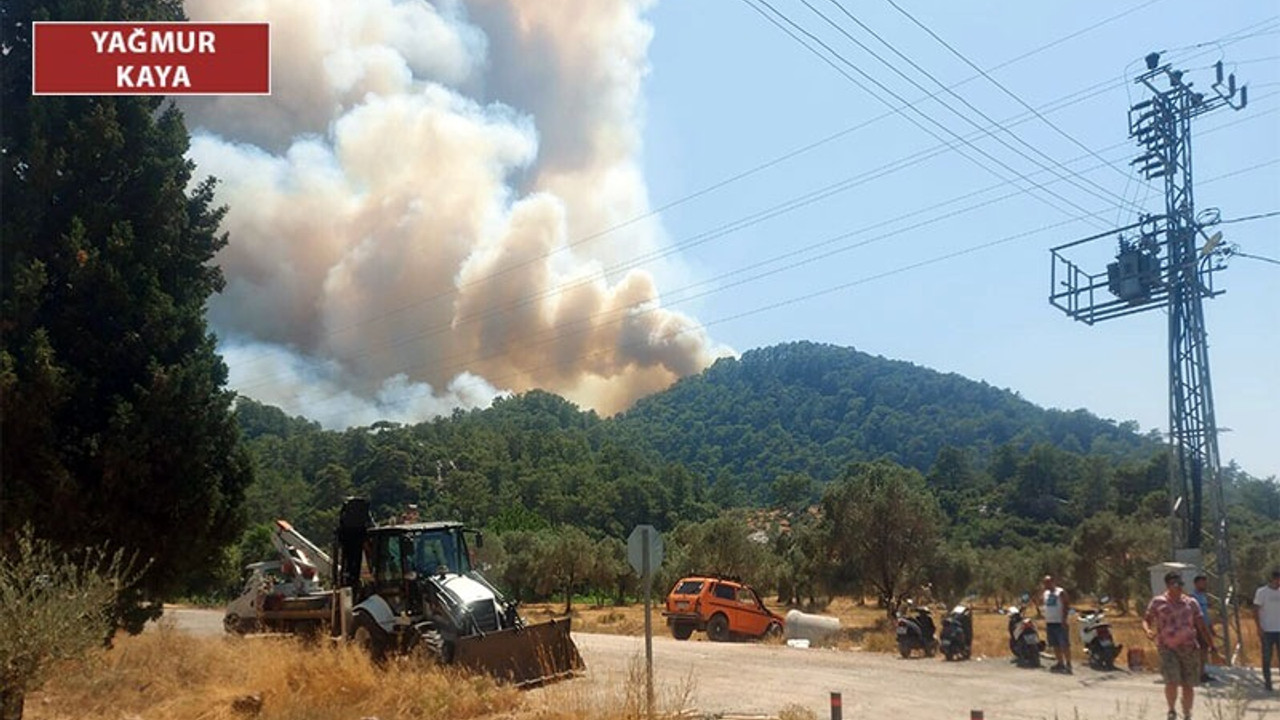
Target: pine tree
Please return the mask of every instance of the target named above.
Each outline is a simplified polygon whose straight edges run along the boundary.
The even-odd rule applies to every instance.
[[[31,20],[180,20],[180,2],[16,1],[0,9],[5,49],[0,147],[3,251],[0,280],[0,550],[25,523],[64,548],[108,542],[151,562],[137,596],[130,601],[129,625],[159,613],[159,598],[195,587],[222,560],[222,547],[235,540],[241,526],[240,505],[253,472],[231,412],[234,395],[226,389],[227,373],[205,321],[206,301],[224,285],[221,272],[211,261],[228,239],[218,229],[225,210],[213,207],[213,179],[192,185],[195,165],[185,158],[189,140],[180,111],[162,98],[30,96]]]

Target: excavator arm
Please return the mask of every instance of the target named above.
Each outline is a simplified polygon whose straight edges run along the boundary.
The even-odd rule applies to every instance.
[[[333,566],[330,556],[299,532],[288,521],[277,519],[272,530],[271,540],[285,566],[287,572],[290,564],[302,578],[309,582],[318,582],[331,578]]]

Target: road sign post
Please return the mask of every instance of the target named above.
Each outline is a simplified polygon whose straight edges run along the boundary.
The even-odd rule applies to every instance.
[[[651,597],[653,571],[661,564],[663,557],[663,545],[661,536],[655,528],[650,525],[639,525],[631,533],[627,542],[628,560],[640,577],[644,593],[645,628],[646,682],[646,710],[648,717],[653,718],[654,702],[652,646]]]

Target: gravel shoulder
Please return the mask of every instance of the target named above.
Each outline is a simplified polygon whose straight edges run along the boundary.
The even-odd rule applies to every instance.
[[[1102,673],[1079,667],[1071,677],[1015,667],[1002,658],[949,663],[934,659],[904,659],[885,654],[747,644],[690,643],[654,637],[654,665],[658,684],[673,687],[692,676],[694,705],[706,712],[774,713],[788,703],[798,703],[828,717],[829,692],[841,692],[845,718],[891,717],[895,720],[933,720],[968,717],[971,710],[982,709],[987,719],[1079,718],[1083,720],[1163,718],[1162,690],[1156,675],[1121,671]],[[624,681],[631,658],[644,656],[642,638],[584,634],[575,636],[589,668],[589,682],[611,684]],[[1233,677],[1251,701],[1243,718],[1280,717],[1280,696],[1264,700],[1258,671],[1247,671]],[[1221,682],[1196,701],[1200,717],[1217,717],[1204,702],[1229,707],[1230,688]]]
[[[1073,677],[1017,668],[1001,657],[951,663],[922,658],[905,660],[889,654],[740,643],[679,642],[664,635],[653,638],[655,675],[659,692],[670,695],[688,686],[692,706],[709,713],[775,713],[787,704],[800,704],[828,718],[830,692],[841,692],[845,718],[886,717],[896,720],[939,720],[968,718],[970,710],[983,709],[987,720],[1142,720],[1159,720],[1164,714],[1162,694],[1157,675],[1122,671],[1103,673],[1078,666]],[[576,693],[617,694],[618,688],[633,682],[631,668],[644,657],[644,638],[575,632],[575,639],[589,668],[586,677],[531,693],[531,698],[552,701],[569,686]],[[1219,669],[1217,674],[1228,681],[1203,690],[1197,701],[1197,717],[1254,720],[1280,717],[1280,695],[1264,696],[1258,670]],[[170,607],[165,612],[182,631],[213,637],[222,633],[221,611]],[[1242,693],[1249,703],[1243,714],[1229,713],[1233,695]],[[1215,703],[1223,714],[1213,712]]]

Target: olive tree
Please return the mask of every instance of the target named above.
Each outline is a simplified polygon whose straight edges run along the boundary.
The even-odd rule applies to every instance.
[[[829,545],[837,563],[857,568],[864,584],[875,593],[881,606],[892,618],[903,601],[926,581],[926,569],[937,553],[943,516],[938,503],[917,471],[886,461],[852,464],[840,480],[828,487],[822,502],[823,522]]]
[[[28,528],[18,534],[11,550],[0,556],[0,616],[6,623],[0,635],[0,720],[20,720],[26,694],[42,685],[56,663],[80,657],[92,648],[108,641],[114,630],[113,610],[121,592],[134,583],[139,575],[121,551],[109,552],[104,545],[69,553],[58,550],[48,541],[36,539]]]

